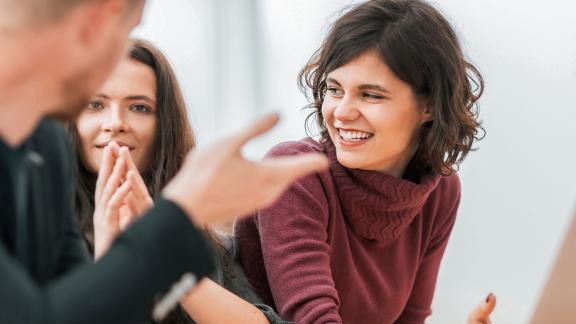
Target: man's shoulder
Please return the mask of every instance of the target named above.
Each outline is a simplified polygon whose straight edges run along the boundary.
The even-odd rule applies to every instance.
[[[39,162],[53,169],[61,169],[64,173],[68,173],[74,169],[74,159],[70,142],[69,137],[62,122],[50,118],[46,118],[41,121],[32,135],[29,139],[30,147],[32,151],[31,157],[36,158]]]
[[[51,145],[68,144],[68,138],[67,133],[62,122],[50,118],[46,118],[41,120],[36,129],[30,138],[33,142],[37,143],[41,143],[49,146]]]

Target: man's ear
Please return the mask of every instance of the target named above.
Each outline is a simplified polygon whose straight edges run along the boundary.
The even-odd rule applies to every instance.
[[[104,34],[112,32],[115,29],[123,15],[126,5],[125,0],[102,0],[98,1],[88,1],[79,8],[77,14],[78,40],[84,45],[90,47],[94,46]]]

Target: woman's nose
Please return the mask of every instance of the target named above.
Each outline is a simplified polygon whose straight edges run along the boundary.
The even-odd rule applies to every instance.
[[[109,111],[107,118],[103,126],[103,130],[106,132],[115,134],[119,133],[123,133],[128,132],[130,128],[127,122],[126,123],[125,117],[118,107],[112,107]]]
[[[356,105],[355,101],[347,96],[344,96],[338,103],[334,111],[334,117],[339,120],[343,120],[343,121],[356,119],[360,113]]]

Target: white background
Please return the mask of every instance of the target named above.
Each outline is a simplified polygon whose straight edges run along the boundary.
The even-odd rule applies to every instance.
[[[492,323],[523,323],[527,322],[550,267],[576,201],[576,107],[574,101],[576,90],[576,3],[566,0],[530,1],[512,0],[438,0],[433,3],[446,14],[460,35],[467,57],[481,69],[488,87],[481,101],[481,116],[488,135],[479,145],[479,151],[470,154],[460,171],[463,193],[459,216],[441,268],[432,315],[428,322],[433,324],[465,323],[466,314],[492,290],[498,295],[498,305]],[[150,0],[143,23],[134,34],[152,40],[168,55],[175,67],[191,110],[191,118],[202,145],[249,122],[266,111],[281,111],[284,120],[274,132],[249,146],[246,154],[258,159],[275,143],[304,137],[305,100],[296,87],[297,73],[320,43],[329,25],[351,1],[335,0]]]

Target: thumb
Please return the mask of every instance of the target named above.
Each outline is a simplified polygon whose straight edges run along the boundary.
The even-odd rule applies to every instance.
[[[326,170],[329,166],[329,161],[325,155],[317,153],[308,153],[303,155],[293,156],[288,156],[269,158],[262,161],[262,165],[269,167],[273,173],[287,177],[291,182],[309,174]]]
[[[487,297],[485,301],[477,306],[470,316],[470,320],[473,321],[483,323],[487,323],[491,314],[494,309],[496,305],[496,296],[491,292]]]

